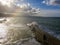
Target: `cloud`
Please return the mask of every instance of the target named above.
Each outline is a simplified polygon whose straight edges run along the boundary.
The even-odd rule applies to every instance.
[[[6,14],[4,13],[9,14],[10,14],[10,13],[15,15],[16,14],[26,15],[37,14],[39,11],[39,9],[34,8],[28,3],[18,3],[22,1],[23,2],[25,0],[11,0],[13,1],[9,0],[3,0],[5,1],[1,0],[0,1],[0,13]],[[8,2],[8,3],[7,4],[7,2]]]
[[[24,0],[0,0],[0,13],[6,13],[4,12],[9,13],[11,12],[12,14],[16,8],[17,6],[18,8],[17,3]]]
[[[60,17],[59,13],[60,15],[60,10],[49,10],[36,8],[32,7],[29,3],[26,4],[22,4],[18,7],[20,8],[16,8],[16,12],[14,13],[18,13],[20,14],[16,16],[25,15],[32,16],[36,16],[49,17]]]
[[[11,7],[11,4],[15,1],[13,0],[0,0],[1,5],[5,6],[5,5],[9,7]]]
[[[43,3],[49,5],[60,5],[60,0],[43,0],[42,4]]]
[[[1,15],[0,16],[2,16],[2,15],[4,16],[6,15],[7,17],[9,15],[21,16],[22,14],[23,16],[28,15],[28,16],[44,16],[45,18],[46,16],[50,16],[51,17],[51,16],[57,16],[57,14],[60,14],[60,10],[44,10],[44,9],[35,8],[31,6],[29,3],[17,3],[18,1],[23,1],[23,0],[16,0],[16,1],[13,1],[13,3],[10,4],[11,5],[11,7],[8,6],[8,5],[5,4],[5,5],[2,5],[2,3],[0,3],[0,13]],[[47,0],[44,0],[43,3],[47,3],[49,5],[51,3],[51,5],[54,4],[50,2],[51,1],[56,3],[55,0],[53,1],[52,0],[49,0],[49,3],[47,3]],[[3,14],[5,14],[5,15],[3,15]],[[4,13],[2,14],[2,13]],[[46,2],[45,1],[46,1]],[[58,15],[59,16],[59,15]]]
[[[4,13],[7,12],[7,13],[12,11],[13,10],[12,7],[13,9],[13,4],[14,0],[0,0],[0,13]]]
[[[28,3],[22,3],[24,4],[20,4],[17,8],[16,6],[15,13],[18,13],[22,15],[32,15],[36,14],[40,12],[40,9],[39,8],[35,8],[33,7]]]
[[[41,9],[40,12],[41,13],[37,13],[39,14],[34,16],[37,16],[48,17],[60,17],[60,10],[45,10]]]

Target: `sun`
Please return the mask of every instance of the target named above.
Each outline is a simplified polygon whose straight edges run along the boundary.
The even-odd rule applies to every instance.
[[[9,8],[13,2],[13,0],[0,0],[0,3],[5,6],[6,4]]]

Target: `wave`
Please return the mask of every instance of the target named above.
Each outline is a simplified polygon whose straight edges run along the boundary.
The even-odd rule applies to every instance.
[[[22,24],[9,24],[9,25],[6,25],[6,23],[2,23],[2,24],[0,24],[0,32],[2,32],[2,33],[0,33],[0,36],[1,38],[0,38],[0,45],[40,45],[40,43],[37,42],[34,37],[33,33],[31,32],[31,30],[28,28],[28,26]],[[1,28],[3,28],[3,30],[1,31]],[[6,34],[5,36],[3,34]],[[1,27],[1,26],[3,26]],[[4,37],[3,37],[4,36]]]
[[[54,31],[49,29],[45,26],[44,25],[40,25],[36,22],[31,22],[33,23],[27,24],[31,29],[35,28],[35,30],[40,30],[56,38],[59,40],[60,40],[60,33],[58,34]],[[37,31],[37,33],[38,33],[38,32]]]

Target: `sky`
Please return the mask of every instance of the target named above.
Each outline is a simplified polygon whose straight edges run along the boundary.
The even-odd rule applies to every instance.
[[[49,17],[60,17],[60,0],[0,0],[0,13],[8,14],[17,15],[25,15],[36,16]]]

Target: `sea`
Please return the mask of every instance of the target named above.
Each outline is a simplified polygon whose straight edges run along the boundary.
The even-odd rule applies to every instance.
[[[18,16],[14,17],[0,17],[0,45],[43,45],[37,41],[36,40],[34,37],[36,36],[34,34],[27,25],[28,24],[33,22],[37,22],[38,25],[40,25],[44,26],[48,29],[56,33],[56,34],[60,34],[60,17],[44,17],[30,16]],[[6,19],[5,21],[3,20]]]

